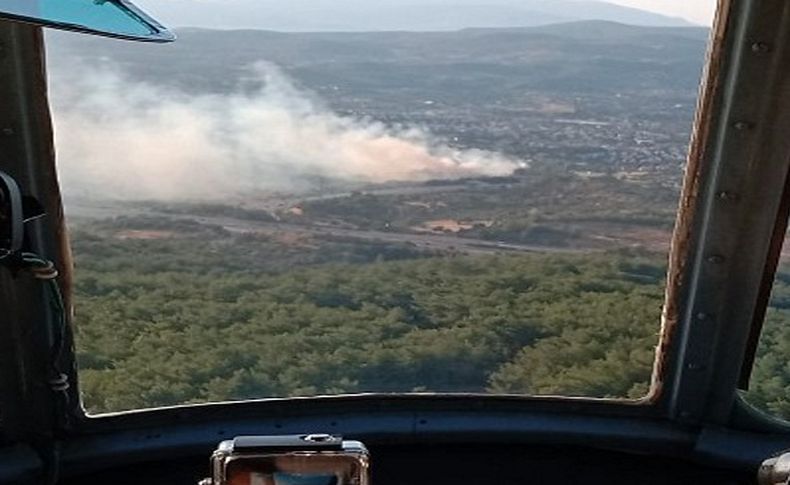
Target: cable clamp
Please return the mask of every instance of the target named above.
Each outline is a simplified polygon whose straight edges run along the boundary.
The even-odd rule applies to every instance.
[[[53,378],[49,380],[49,384],[52,390],[55,391],[60,392],[68,390],[70,387],[69,379],[67,375],[61,372],[58,376]]]

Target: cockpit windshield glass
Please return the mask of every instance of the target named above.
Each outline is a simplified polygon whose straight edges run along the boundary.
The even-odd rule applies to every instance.
[[[667,257],[715,2],[459,0],[400,1],[325,0],[202,2],[148,0],[139,4],[177,28],[178,42],[162,47],[52,32],[47,36],[59,168],[76,265],[75,328],[81,393],[88,412],[96,413],[171,405],[260,398],[372,393],[465,393],[640,398],[648,393],[660,331]]]

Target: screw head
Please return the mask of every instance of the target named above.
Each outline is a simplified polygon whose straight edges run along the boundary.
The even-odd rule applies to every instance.
[[[752,43],[751,48],[752,52],[756,54],[765,54],[770,52],[771,48],[770,44],[760,41]]]
[[[734,201],[738,200],[738,195],[735,193],[728,191],[725,190],[718,193],[718,197],[720,200],[727,201]]]
[[[753,126],[753,124],[747,121],[741,120],[739,120],[733,123],[733,127],[737,130],[741,131],[745,131],[751,129]]]
[[[707,262],[714,264],[720,264],[724,262],[725,260],[724,256],[718,255],[712,255],[707,258]]]

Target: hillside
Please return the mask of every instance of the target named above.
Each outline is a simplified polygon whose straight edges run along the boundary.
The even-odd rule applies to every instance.
[[[485,102],[495,95],[507,99],[526,91],[572,94],[578,92],[610,94],[625,90],[681,90],[694,95],[707,37],[707,29],[695,27],[669,28],[640,27],[601,21],[589,21],[521,29],[467,29],[453,32],[311,33],[287,33],[247,30],[217,31],[198,29],[178,30],[179,41],[172,45],[158,46],[124,43],[60,33],[50,33],[50,55],[56,74],[61,65],[73,65],[76,60],[90,65],[109,60],[119,63],[135,78],[158,84],[172,84],[181,89],[221,92],[231,91],[254,63],[264,61],[276,64],[308,88],[331,96],[327,86],[337,86],[346,95],[361,97],[385,96],[389,92],[399,96],[442,97],[450,101],[468,99],[468,90],[475,90],[475,100]],[[458,81],[458,87],[447,80]]]
[[[237,0],[233,2],[222,2],[222,15],[217,15],[217,4],[212,2],[188,2],[184,0],[173,0],[166,2],[144,0],[140,3],[171,26],[199,26],[217,28],[248,28],[293,31],[371,31],[397,30],[420,31],[455,30],[467,27],[498,27],[533,26],[566,21],[587,20],[606,20],[640,25],[667,26],[689,25],[684,20],[599,1],[547,0],[381,0],[374,2],[359,0],[289,0],[287,8],[273,0]]]

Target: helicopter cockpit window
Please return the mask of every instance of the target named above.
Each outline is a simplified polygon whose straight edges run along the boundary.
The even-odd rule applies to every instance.
[[[466,393],[640,399],[648,394],[660,331],[667,257],[714,4],[712,0],[673,10],[664,2],[617,2],[648,10],[592,2],[570,9],[567,2],[457,2],[264,1],[147,4],[168,23],[181,26],[178,43],[162,48],[49,32],[48,53],[59,168],[76,263],[75,320],[81,391],[87,410],[96,413],[180,404],[278,397],[374,393]]]

